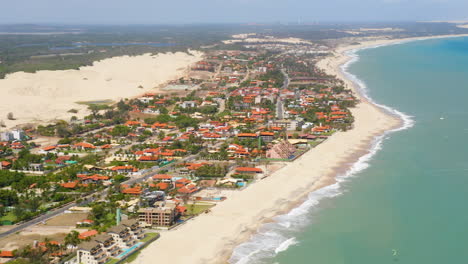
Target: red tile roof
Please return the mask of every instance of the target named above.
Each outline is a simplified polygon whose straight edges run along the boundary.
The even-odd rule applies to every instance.
[[[78,181],[72,181],[74,182],[70,182],[59,184],[63,187],[69,189],[73,189],[77,187]]]
[[[84,142],[79,142],[81,143],[77,143],[73,146],[77,147],[88,148],[93,149],[97,148],[92,144]]]
[[[54,146],[46,146],[48,147],[44,147],[43,150],[46,151],[54,150],[56,147]]]
[[[2,161],[0,162],[3,167],[6,167],[11,165],[11,163],[7,161]]]
[[[237,137],[257,137],[257,134],[253,133],[241,133],[237,134]]]
[[[238,167],[237,169],[236,167],[236,172],[251,172],[260,173],[264,171],[260,168],[248,167]]]
[[[111,169],[112,171],[125,170],[133,170],[133,172],[139,171],[138,170],[138,169],[130,165],[126,166],[116,166]]]
[[[172,176],[171,175],[163,174],[156,174],[158,175],[154,175],[152,178],[155,180],[161,180],[168,179],[172,179]]]
[[[13,252],[11,251],[1,251],[0,254],[0,258],[13,258],[14,256]]]
[[[122,190],[122,193],[126,194],[130,194],[139,195],[142,193],[142,189],[139,187],[135,187],[133,188],[129,188]]]
[[[90,231],[86,231],[79,234],[78,238],[81,239],[86,239],[86,238],[94,236],[98,234],[98,231],[96,230],[88,230]]]

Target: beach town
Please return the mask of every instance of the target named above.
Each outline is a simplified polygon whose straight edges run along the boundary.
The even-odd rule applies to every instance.
[[[261,225],[276,215],[291,208],[312,191],[334,183],[336,176],[365,153],[375,137],[402,125],[403,121],[370,103],[343,74],[340,67],[351,59],[346,52],[353,49],[398,42],[398,39],[371,40],[332,48],[310,42],[287,39],[246,41],[247,36],[234,36],[236,43],[244,43],[248,49],[230,50],[213,50],[172,55],[184,58],[166,78],[157,77],[158,82],[149,79],[135,91],[144,91],[134,96],[117,94],[105,89],[95,97],[78,97],[54,110],[54,120],[39,120],[27,116],[18,109],[2,112],[0,139],[1,230],[0,241],[0,262],[39,259],[47,263],[123,263],[128,260],[137,263],[149,263],[156,258],[174,263],[225,263],[230,255],[233,247],[245,240]],[[92,67],[73,73],[76,79],[89,78]],[[178,248],[184,248],[187,254],[172,258]],[[8,76],[4,81],[11,82],[14,77]],[[125,87],[118,79],[118,70],[114,79]]]
[[[243,193],[298,160],[334,135],[354,128],[354,118],[351,110],[359,101],[351,90],[345,87],[344,82],[316,67],[316,63],[327,54],[327,48],[310,43],[281,43],[274,45],[261,43],[250,44],[249,51],[233,50],[210,51],[182,61],[188,65],[182,71],[176,72],[177,78],[169,79],[154,89],[136,96],[115,101],[117,94],[104,100],[81,101],[64,114],[70,119],[34,125],[15,125],[26,120],[18,110],[6,114],[0,145],[2,185],[2,222],[5,233],[0,241],[2,259],[41,257],[52,263],[119,263],[145,247],[159,244],[157,239],[185,227],[190,228],[194,219],[216,211],[216,207]],[[46,239],[36,240],[38,235],[48,234]]]

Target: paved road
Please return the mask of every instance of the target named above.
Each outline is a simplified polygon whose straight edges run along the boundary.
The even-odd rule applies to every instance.
[[[288,75],[284,69],[281,69],[281,71],[285,78],[284,81],[282,88],[283,89],[287,89],[289,85],[290,81],[289,75]]]
[[[282,119],[284,118],[284,105],[282,100],[279,96],[277,99],[276,110],[276,118],[281,120]]]
[[[276,111],[276,118],[281,120],[282,119],[284,118],[284,105],[280,95],[282,95],[279,93],[277,98]],[[284,77],[284,82],[282,88],[283,89],[287,89],[289,86],[290,80],[288,75],[284,69],[281,69],[281,71],[285,78]]]

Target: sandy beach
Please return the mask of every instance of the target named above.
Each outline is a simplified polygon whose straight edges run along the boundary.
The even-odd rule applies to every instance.
[[[391,41],[370,41],[359,45],[338,47],[335,54],[321,61],[318,65],[328,73],[335,75],[344,80],[348,86],[354,90],[362,102],[352,110],[355,120],[355,128],[349,131],[337,133],[324,143],[310,151],[294,162],[277,171],[271,176],[250,186],[239,195],[233,196],[213,208],[209,214],[202,215],[175,230],[163,233],[160,239],[143,250],[135,263],[151,263],[155,258],[173,263],[226,263],[230,256],[234,247],[246,240],[257,230],[260,225],[269,221],[272,217],[288,211],[304,199],[310,192],[334,183],[337,174],[346,170],[363,155],[367,154],[374,138],[382,134],[386,131],[401,126],[402,122],[399,118],[389,115],[369,102],[357,92],[352,82],[344,78],[339,67],[351,58],[344,54],[347,50],[369,46],[385,44]]]
[[[178,52],[176,53],[163,53],[155,55],[147,54],[136,56],[124,56],[111,58],[96,62],[91,66],[82,67],[78,70],[40,71],[33,73],[19,72],[7,75],[5,79],[0,79],[0,118],[9,128],[20,124],[33,123],[45,123],[59,119],[67,121],[74,115],[79,117],[88,114],[86,105],[77,104],[77,102],[107,100],[117,101],[123,98],[133,97],[148,91],[158,91],[154,89],[167,81],[181,77],[186,71],[188,66],[202,59],[202,52],[185,53]],[[11,111],[17,120],[7,120],[7,115]],[[71,108],[79,110],[78,114],[68,113]]]

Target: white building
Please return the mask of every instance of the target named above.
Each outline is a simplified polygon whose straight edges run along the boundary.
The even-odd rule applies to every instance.
[[[179,105],[181,106],[181,107],[185,109],[186,108],[193,108],[197,106],[195,105],[197,105],[195,101],[185,101]]]
[[[0,141],[11,141],[18,140],[20,141],[25,139],[26,137],[24,131],[19,129],[14,129],[16,130],[8,131],[0,133]]]

